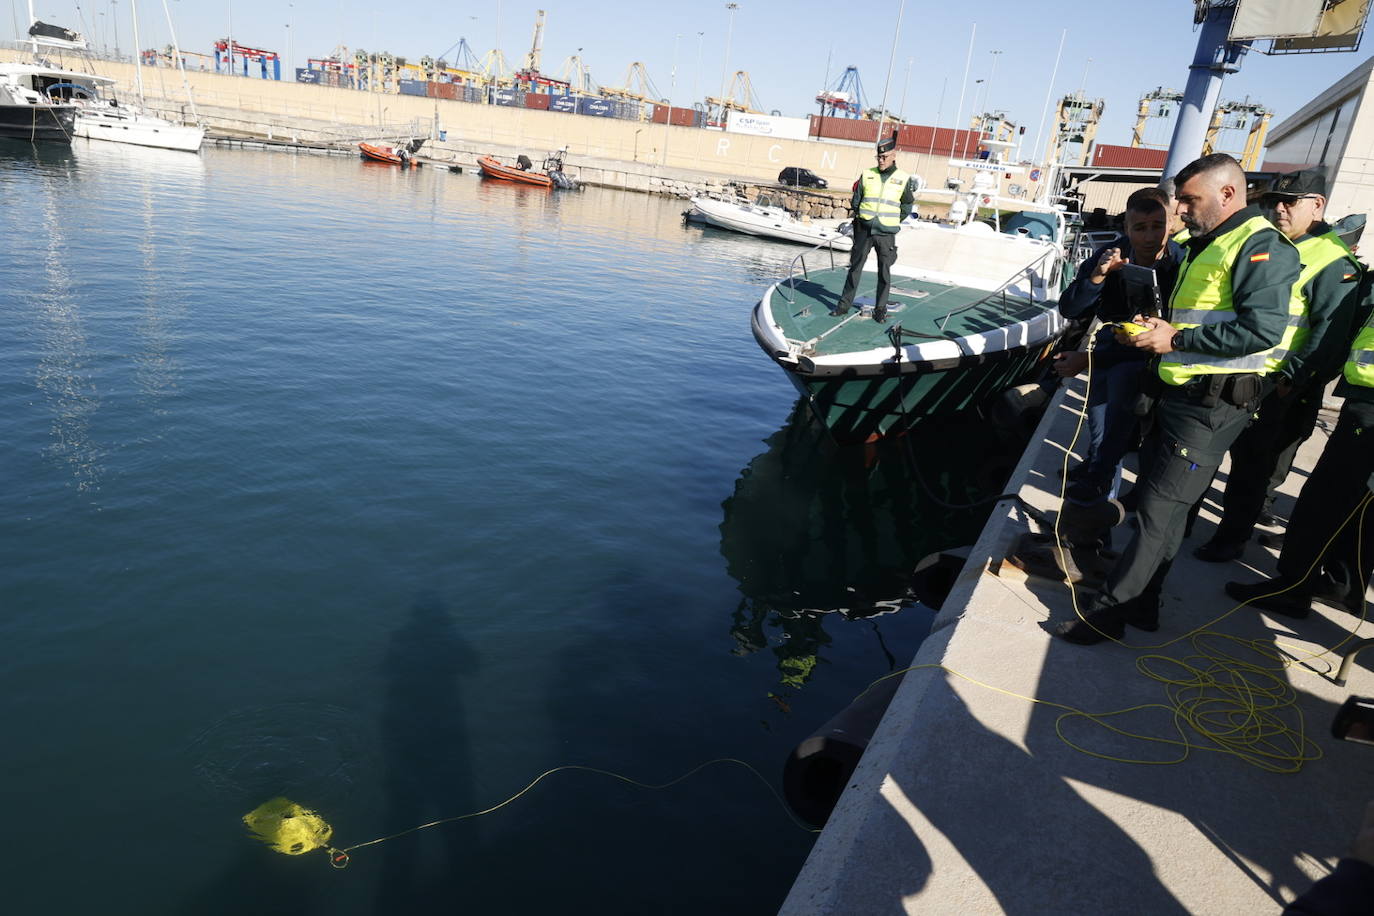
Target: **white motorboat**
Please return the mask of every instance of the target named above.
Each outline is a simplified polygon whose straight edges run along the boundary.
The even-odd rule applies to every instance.
[[[799,219],[781,206],[780,200],[764,191],[752,204],[746,200],[728,201],[705,197],[692,197],[688,219],[705,223],[718,228],[812,246],[823,245],[838,251],[849,251],[853,243],[847,232],[848,220],[827,219],[809,220]]]

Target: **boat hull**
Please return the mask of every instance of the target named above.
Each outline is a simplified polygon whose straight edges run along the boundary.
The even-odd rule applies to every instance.
[[[956,414],[987,402],[1000,391],[1037,379],[1046,371],[1055,340],[1043,344],[963,357],[946,365],[907,363],[888,375],[850,378],[808,376],[784,366],[785,371],[814,414],[839,442],[861,442],[906,432],[922,419]]]
[[[74,134],[75,118],[75,108],[35,105],[16,106],[3,104],[0,109],[0,137],[36,141],[70,143]]]
[[[185,152],[198,152],[203,142],[204,132],[203,128],[173,124],[162,119],[139,115],[113,117],[115,116],[78,114],[75,123],[75,135],[83,138]]]
[[[545,174],[517,169],[505,166],[491,157],[483,156],[476,159],[481,173],[484,177],[508,181],[519,184],[548,188],[553,188],[553,180]]]

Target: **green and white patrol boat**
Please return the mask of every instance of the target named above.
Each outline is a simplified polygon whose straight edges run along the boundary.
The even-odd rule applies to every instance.
[[[863,441],[905,430],[922,417],[960,411],[979,405],[1006,388],[1026,382],[1041,371],[1066,325],[1057,310],[1057,298],[1066,278],[1065,220],[1060,209],[992,196],[976,184],[972,193],[927,191],[923,196],[951,194],[949,218],[936,222],[908,222],[899,231],[886,323],[872,320],[877,261],[866,265],[853,310],[841,318],[833,314],[848,271],[845,257],[819,247],[796,257],[786,278],[771,285],[753,311],[753,334],[764,351],[782,367],[832,435],[840,441]]]

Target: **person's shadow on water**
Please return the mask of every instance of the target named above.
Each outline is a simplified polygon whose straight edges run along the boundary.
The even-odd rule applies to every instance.
[[[386,695],[380,730],[385,758],[387,807],[384,834],[400,832],[429,822],[475,811],[471,785],[471,763],[467,732],[467,719],[460,680],[476,668],[476,655],[438,595],[427,591],[417,596],[403,625],[392,634],[385,655]],[[374,904],[375,913],[416,912],[440,905],[449,888],[443,876],[456,875],[467,852],[459,841],[459,832],[442,825],[381,843],[382,860]],[[443,849],[442,862],[436,863],[434,849]],[[432,887],[433,880],[443,881],[444,887]]]

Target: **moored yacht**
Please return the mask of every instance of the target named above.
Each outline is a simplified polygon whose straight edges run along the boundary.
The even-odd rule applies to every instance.
[[[59,69],[30,64],[0,63],[0,136],[25,140],[70,143],[74,135],[78,105],[68,97],[50,94],[50,89],[68,82],[69,73]]]

